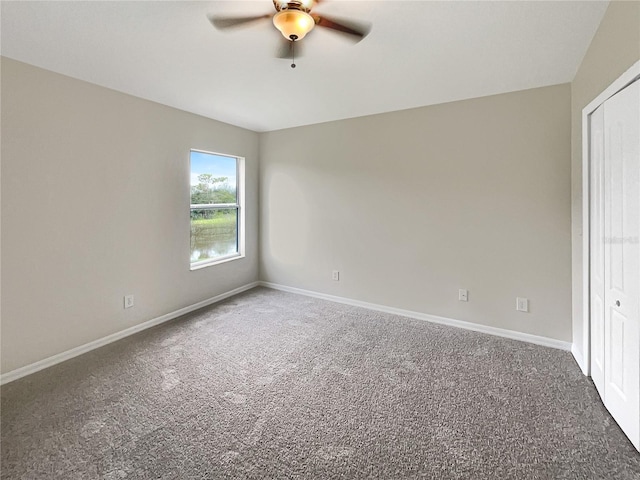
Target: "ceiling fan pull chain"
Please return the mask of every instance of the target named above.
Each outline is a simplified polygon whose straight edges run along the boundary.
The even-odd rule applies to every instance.
[[[291,42],[292,60],[291,68],[296,68],[295,59],[295,40],[292,40]]]

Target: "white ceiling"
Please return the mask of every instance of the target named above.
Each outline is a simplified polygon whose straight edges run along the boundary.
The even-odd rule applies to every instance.
[[[289,68],[290,60],[273,58],[280,34],[269,21],[224,32],[214,30],[207,17],[212,14],[242,15],[274,12],[271,0],[247,1],[114,1],[32,2],[1,1],[1,55],[133,95],[260,132],[452,101],[571,81],[609,3],[604,1],[359,1],[325,0],[313,10],[326,15],[369,22],[373,25],[370,35],[357,45],[332,31],[316,28],[305,38],[305,56],[297,61],[297,69]]]

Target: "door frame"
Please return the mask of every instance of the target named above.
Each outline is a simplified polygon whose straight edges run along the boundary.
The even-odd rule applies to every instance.
[[[590,321],[590,177],[591,173],[590,136],[590,115],[608,99],[632,83],[640,78],[640,59],[627,70],[585,107],[582,111],[581,123],[582,127],[582,238],[582,283],[583,335],[582,352],[578,351],[579,346],[574,343],[572,347],[572,352],[584,375],[591,376],[591,355],[590,344],[591,340]]]

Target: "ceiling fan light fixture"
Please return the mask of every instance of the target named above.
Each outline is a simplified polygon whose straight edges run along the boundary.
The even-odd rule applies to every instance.
[[[292,9],[288,9],[286,10],[282,10],[275,14],[273,18],[274,25],[283,35],[288,40],[300,40],[315,27],[315,21],[312,16],[302,10]]]

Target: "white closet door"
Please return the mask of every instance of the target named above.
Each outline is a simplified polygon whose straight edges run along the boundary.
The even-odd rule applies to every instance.
[[[605,374],[604,368],[605,339],[604,335],[605,323],[604,314],[605,310],[604,295],[605,291],[604,228],[604,106],[600,106],[590,117],[590,161],[590,213],[591,217],[590,226],[590,315],[591,327],[590,333],[591,343],[591,376],[600,395],[604,399]]]
[[[604,300],[604,362],[605,374],[604,401],[607,408],[638,450],[640,447],[640,242],[640,82],[636,82],[604,102],[604,149],[605,153],[604,224],[605,247],[604,252],[605,283]]]

